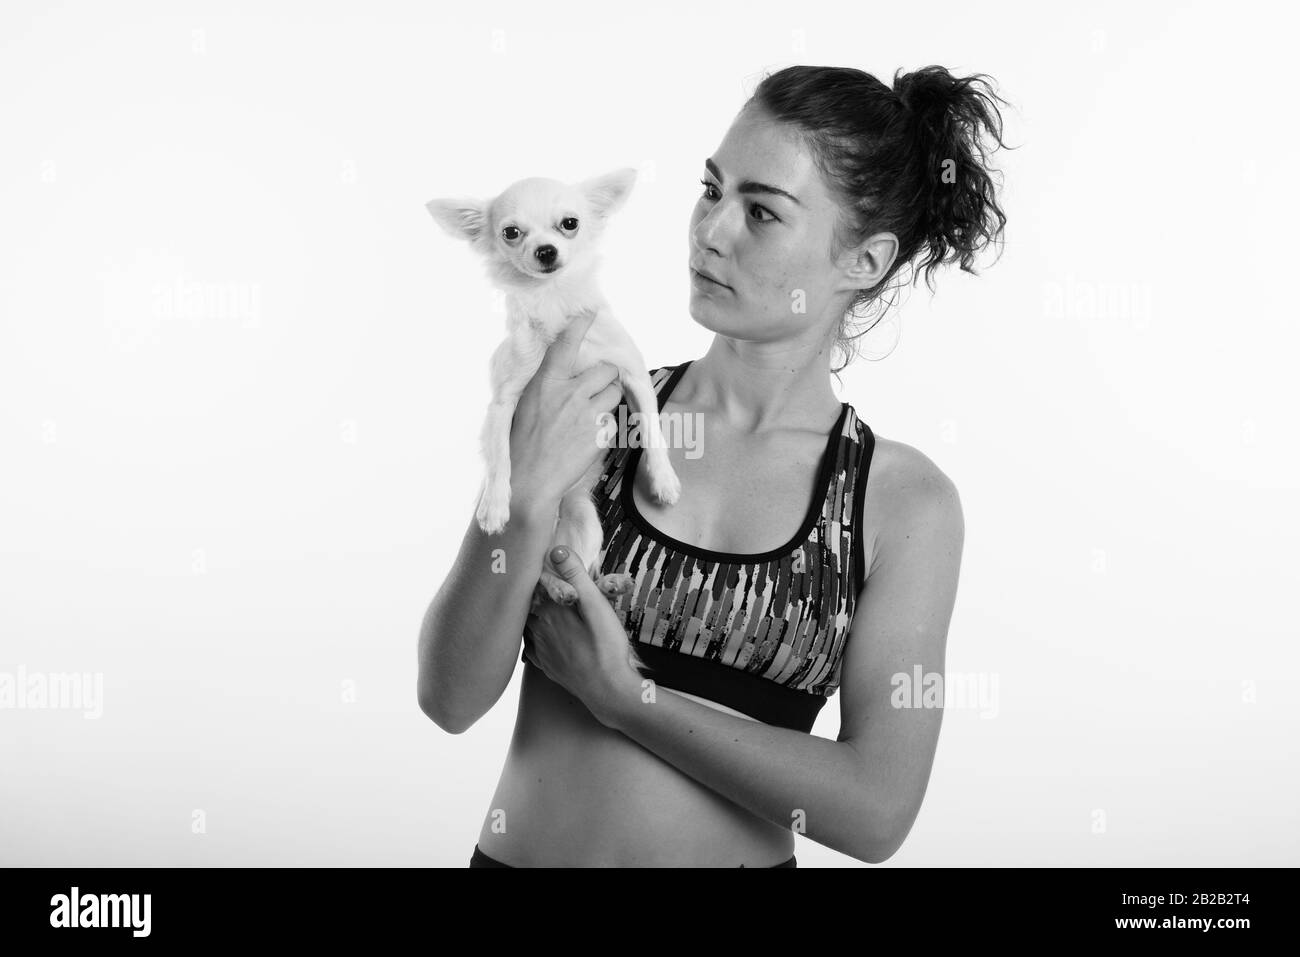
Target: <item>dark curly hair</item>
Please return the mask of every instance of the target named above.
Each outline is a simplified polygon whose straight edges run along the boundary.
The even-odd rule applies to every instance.
[[[856,293],[837,331],[836,345],[845,353],[845,362],[834,370],[838,374],[857,352],[857,340],[880,321],[906,282],[890,283],[904,265],[912,268],[912,283],[922,271],[932,292],[932,273],[942,264],[955,262],[971,274],[977,254],[990,243],[1001,244],[1006,217],[998,202],[988,157],[1002,142],[1002,118],[996,104],[1007,102],[994,93],[985,74],[957,78],[937,64],[909,73],[895,72],[892,89],[871,74],[852,68],[797,65],[765,76],[744,106],[757,105],[779,121],[793,125],[802,133],[820,171],[843,205],[835,230],[833,256],[878,232],[893,232],[900,242],[897,257],[880,283]],[[874,316],[873,322],[853,333],[853,321]]]

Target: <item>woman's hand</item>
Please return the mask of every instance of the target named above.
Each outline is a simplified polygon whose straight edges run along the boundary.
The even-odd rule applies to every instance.
[[[619,707],[639,697],[642,675],[633,667],[631,645],[622,624],[608,599],[590,578],[587,571],[570,549],[558,545],[549,555],[559,575],[576,588],[579,600],[571,605],[561,605],[546,599],[527,617],[524,639],[524,652],[527,658],[551,679],[582,701],[597,719],[609,727]]]
[[[549,504],[556,503],[608,449],[601,443],[603,415],[616,408],[623,395],[617,366],[601,361],[575,377],[573,371],[581,342],[596,315],[591,313],[574,320],[548,349],[536,373],[522,392],[514,414],[510,440],[512,500],[517,492],[523,501]]]

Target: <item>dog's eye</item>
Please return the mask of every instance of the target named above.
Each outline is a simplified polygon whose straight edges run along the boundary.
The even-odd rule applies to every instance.
[[[578,227],[578,220],[574,217],[568,217],[563,219],[562,219],[560,224],[563,229],[567,231],[575,231]]]
[[[508,241],[514,241],[518,239],[521,234],[517,226],[508,226],[503,228],[502,233],[503,237]]]

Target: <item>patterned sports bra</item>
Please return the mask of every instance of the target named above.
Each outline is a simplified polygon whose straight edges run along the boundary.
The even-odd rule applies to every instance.
[[[842,659],[858,595],[865,581],[866,560],[861,525],[865,490],[874,444],[874,434],[848,403],[843,403],[839,419],[828,436],[813,497],[801,527],[790,542],[768,552],[747,555],[713,551],[677,540],[653,528],[639,512],[631,493],[642,448],[616,445],[607,455],[604,470],[592,492],[602,524],[601,573],[629,573],[635,584],[614,605],[652,680],[666,688],[697,695],[764,722],[809,732],[820,710],[839,685]],[[650,370],[660,410],[690,363]]]

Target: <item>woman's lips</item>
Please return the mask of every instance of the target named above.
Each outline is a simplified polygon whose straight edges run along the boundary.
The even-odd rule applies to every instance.
[[[730,287],[711,279],[703,274],[699,272],[692,267],[690,267],[691,274],[697,285],[702,285],[707,287],[724,288],[729,289]]]

